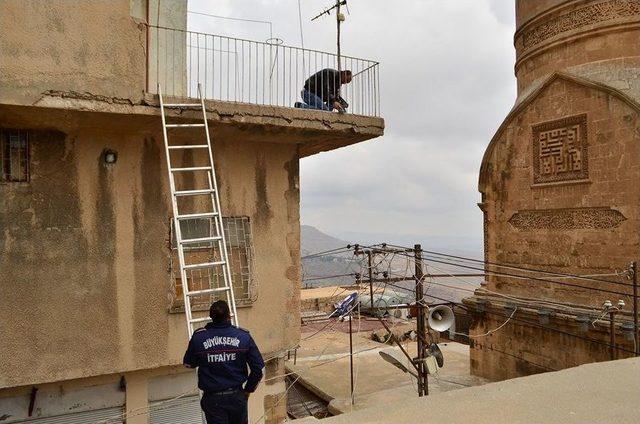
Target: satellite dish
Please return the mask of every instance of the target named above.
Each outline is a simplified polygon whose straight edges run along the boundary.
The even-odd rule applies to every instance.
[[[385,361],[390,363],[402,371],[410,374],[417,378],[418,377],[414,370],[406,367],[403,363],[406,359],[403,354],[395,349],[387,349],[379,351],[379,354]]]
[[[452,309],[444,305],[440,305],[429,309],[428,321],[429,327],[436,331],[440,332],[445,331],[451,328],[455,321],[454,313]]]

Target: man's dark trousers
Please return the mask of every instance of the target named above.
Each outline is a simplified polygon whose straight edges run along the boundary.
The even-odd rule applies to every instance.
[[[247,397],[244,391],[239,390],[233,393],[225,393],[221,394],[213,393],[204,393],[201,402],[201,406],[204,412],[208,424],[248,424],[248,418]]]

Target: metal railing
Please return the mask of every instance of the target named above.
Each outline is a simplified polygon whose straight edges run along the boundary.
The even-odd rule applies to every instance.
[[[263,105],[287,107],[306,107],[301,94],[306,80],[317,72],[326,68],[337,69],[337,55],[330,53],[282,45],[278,39],[261,42],[156,26],[149,26],[148,43],[147,91],[156,94],[158,82],[162,85],[163,95],[179,97],[197,97],[197,85],[201,83],[204,99]],[[380,116],[379,87],[379,62],[347,56],[341,56],[341,69],[352,71],[352,81],[340,87],[340,95],[348,104],[347,113],[368,116]],[[325,106],[332,103],[333,96],[326,91],[319,96]],[[335,92],[335,85],[325,82],[322,74],[318,79],[319,85],[328,85],[331,93]]]

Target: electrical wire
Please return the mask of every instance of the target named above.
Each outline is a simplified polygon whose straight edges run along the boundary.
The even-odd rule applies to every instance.
[[[205,16],[219,19],[237,21],[257,23],[268,24],[269,26],[269,38],[273,40],[273,33],[272,26],[273,26],[272,22],[263,20],[251,19],[237,18],[231,17],[212,14],[201,12],[191,11],[186,12],[189,14]]]
[[[304,49],[304,35],[303,26],[301,0],[298,0],[298,13],[299,25],[301,44],[301,48]],[[306,68],[306,63],[305,56],[303,53],[302,58],[302,64],[303,68],[302,70],[303,75],[307,75]]]
[[[347,274],[330,275],[326,276],[315,276],[306,278],[301,280],[303,282],[320,280],[338,278],[340,277],[355,276],[355,274],[351,273]]]
[[[336,252],[343,250],[344,251],[350,251],[351,249],[350,245],[342,247],[341,247],[328,250],[320,252],[312,253],[301,257],[301,259],[307,259],[325,255],[336,254]],[[343,253],[345,252],[340,252]]]
[[[562,282],[530,276],[525,276],[503,272],[488,271],[484,268],[478,268],[478,267],[440,260],[426,256],[423,258],[427,263],[432,262],[468,269],[483,271],[488,275],[512,277],[522,279],[538,281],[556,284],[576,288],[582,288],[587,290],[591,290],[621,295],[622,296],[629,296],[631,294],[594,287],[590,287]],[[406,253],[397,253],[401,255],[409,256]]]
[[[459,334],[468,338],[473,339],[485,337],[494,333],[498,331],[508,324],[514,316],[518,309],[516,306],[511,314],[503,324],[492,330],[490,330],[485,333],[477,335],[471,335],[463,333],[458,333],[454,331],[452,332],[455,336],[455,334]]]
[[[427,250],[422,250],[425,254],[439,256],[487,265],[503,268],[528,272],[532,272],[549,275],[586,280],[608,283],[626,286],[631,286],[631,284],[608,280],[596,278],[592,275],[581,275],[543,270],[519,266],[501,264],[499,263],[460,256],[453,255]],[[628,275],[628,272],[621,272],[623,273],[605,274],[595,274],[595,276],[613,275],[624,276]],[[388,244],[388,246],[411,250],[411,248],[392,244]]]

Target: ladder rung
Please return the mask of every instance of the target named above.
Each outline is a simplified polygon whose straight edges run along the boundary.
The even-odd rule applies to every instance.
[[[185,219],[204,218],[210,218],[215,217],[219,214],[216,212],[208,212],[204,213],[200,213],[190,214],[178,215],[176,218],[179,220]]]
[[[203,127],[206,125],[204,124],[166,124],[165,126],[168,128],[173,128],[192,127]]]
[[[206,145],[180,145],[168,146],[169,150],[191,149],[204,149],[208,148],[208,145],[204,144]]]
[[[176,107],[181,107],[179,108],[186,107],[194,107],[201,108],[201,104],[199,103],[188,103],[180,104],[182,103],[179,103],[175,104],[165,104],[162,106],[171,108]]]
[[[217,266],[223,265],[226,263],[223,261],[216,261],[212,262],[195,264],[192,264],[184,265],[183,269],[187,270],[198,269],[211,268]]]
[[[185,239],[180,241],[180,243],[185,244],[193,244],[211,242],[217,241],[222,239],[222,237],[218,236],[214,236],[212,237],[208,237],[189,239]]]
[[[209,166],[203,166],[199,167],[190,167],[174,168],[170,168],[171,173],[172,172],[185,172],[196,171],[209,170],[213,169]]]
[[[206,295],[229,290],[229,287],[219,287],[221,288],[216,288],[200,290],[197,291],[187,292],[187,296],[197,296]]]
[[[212,189],[198,189],[196,190],[189,190],[175,191],[174,195],[179,196],[189,196],[206,194],[210,194],[214,192],[216,190]]]

